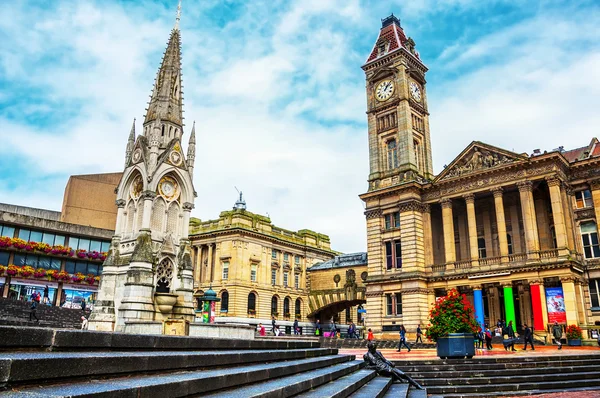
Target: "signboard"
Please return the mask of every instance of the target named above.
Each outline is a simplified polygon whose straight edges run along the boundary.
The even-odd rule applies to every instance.
[[[564,296],[562,287],[555,287],[551,288],[545,288],[546,296],[547,307],[548,317],[548,322],[551,323],[557,322],[560,323],[566,323],[566,313],[564,300]]]
[[[210,309],[210,302],[208,301],[204,301],[203,304],[203,315],[202,313],[203,319],[202,323],[209,323],[209,319],[210,313],[209,315]]]
[[[58,283],[54,282],[27,279],[15,278],[11,278],[11,284],[16,284],[32,286],[39,287],[45,287],[46,285],[50,288],[58,288]]]

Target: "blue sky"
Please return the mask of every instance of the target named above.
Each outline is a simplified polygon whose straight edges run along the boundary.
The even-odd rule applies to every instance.
[[[600,133],[600,4],[596,1],[484,1],[476,0],[360,1],[356,0],[250,1],[183,0],[183,14],[181,19],[186,135],[195,119],[197,135],[195,185],[198,195],[193,216],[209,220],[234,204],[237,186],[245,192],[249,210],[270,215],[275,225],[294,230],[306,228],[329,234],[334,248],[346,252],[366,250],[363,204],[357,197],[367,189],[368,161],[366,130],[364,75],[360,68],[376,40],[382,19],[392,12],[399,17],[406,34],[414,39],[422,58],[429,68],[427,85],[435,172],[439,171],[474,139],[518,152],[583,146]],[[17,1],[0,3],[0,202],[59,210],[68,175],[122,171],[126,141],[134,117],[139,131],[152,83],[174,21],[176,1]]]

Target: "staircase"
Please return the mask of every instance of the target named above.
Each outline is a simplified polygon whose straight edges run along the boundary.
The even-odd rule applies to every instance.
[[[43,304],[38,304],[36,311],[36,315],[39,321],[29,321],[31,302],[21,301],[17,301],[12,299],[0,298],[0,325],[27,326],[38,326],[60,328],[81,329],[81,315],[89,316],[89,311],[84,313],[81,309],[75,309],[56,307]]]
[[[393,384],[391,379],[377,376],[374,370],[365,369],[363,362],[355,360],[355,355],[338,355],[337,349],[323,348],[316,341],[272,340],[237,340],[151,335],[141,335],[44,328],[0,326],[0,395],[8,397],[79,397],[83,396],[106,397],[176,397],[192,396],[213,397],[394,397],[426,397],[425,391],[409,389],[407,384]]]
[[[474,358],[470,360],[424,360],[394,361],[397,367],[426,387],[429,394],[440,395],[447,398],[456,397],[499,397],[540,394],[554,392],[589,390],[600,391],[600,370],[598,366],[600,359],[600,353],[591,352],[591,354],[571,355],[554,355],[530,357],[490,358]]]
[[[327,338],[321,337],[320,339],[322,347],[344,349],[354,349],[363,348],[367,351],[367,346],[368,340],[364,339],[349,339]],[[399,342],[398,340],[377,340],[378,349],[397,349]],[[423,343],[406,342],[412,349],[422,349],[426,348],[431,349],[435,349],[436,347],[435,343],[424,340]],[[405,346],[402,351],[406,350]]]

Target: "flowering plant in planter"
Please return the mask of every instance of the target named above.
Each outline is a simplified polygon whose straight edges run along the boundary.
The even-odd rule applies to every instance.
[[[99,283],[101,278],[99,277],[101,276],[95,276],[94,279],[97,284]]]
[[[6,266],[0,265],[0,275],[3,275],[7,268]]]
[[[566,329],[566,336],[568,340],[581,340],[582,338],[582,329],[576,325],[572,324],[574,325],[569,325]]]
[[[42,268],[39,268],[34,271],[34,277],[39,278],[45,277],[47,271],[46,270]]]
[[[92,274],[88,274],[85,278],[86,283],[88,283],[90,285],[94,285],[96,282],[96,277]]]
[[[437,341],[439,338],[448,336],[449,333],[473,333],[477,332],[480,326],[474,318],[474,309],[464,294],[459,294],[456,289],[452,289],[443,297],[437,299],[435,306],[430,312],[430,325],[426,332],[426,337],[430,340]]]
[[[87,254],[86,250],[80,249],[78,249],[75,253],[78,258],[86,258],[87,256]]]
[[[8,237],[2,237],[4,236],[0,237],[0,247],[4,248],[8,247],[12,245],[12,239]]]
[[[77,273],[71,276],[71,280],[75,283],[79,283],[83,281],[85,279],[85,275],[79,272],[77,272]]]
[[[54,275],[54,278],[58,280],[68,281],[71,280],[71,275],[65,271],[60,271]]]
[[[69,247],[61,245],[55,245],[57,246],[53,246],[51,250],[51,254],[60,255],[67,255],[72,256],[73,254],[73,250]]]
[[[100,253],[100,257],[99,259],[103,261],[105,260],[108,254],[107,252],[102,252]]]
[[[53,277],[54,279],[56,274],[57,275],[59,271],[57,270],[47,270],[45,275],[49,282]]]
[[[91,251],[87,252],[87,257],[91,259],[98,259],[100,257],[100,253],[97,251]]]
[[[52,248],[49,244],[41,242],[30,242],[30,244],[34,250],[46,253],[49,253],[52,249]]]
[[[11,238],[11,245],[16,248],[19,249],[25,249],[28,244],[25,240],[17,238],[13,238],[12,240]]]
[[[33,267],[29,266],[25,266],[21,267],[19,272],[20,276],[24,277],[28,277],[34,274],[35,270]]]
[[[14,276],[18,274],[20,269],[18,266],[13,265],[9,265],[6,272],[8,274],[6,275]]]

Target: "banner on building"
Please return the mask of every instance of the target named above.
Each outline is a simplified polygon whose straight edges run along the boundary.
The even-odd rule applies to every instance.
[[[566,323],[566,313],[564,300],[564,296],[562,287],[555,287],[553,288],[546,288],[546,295],[548,318],[548,322],[551,323],[557,322],[560,323]]]

